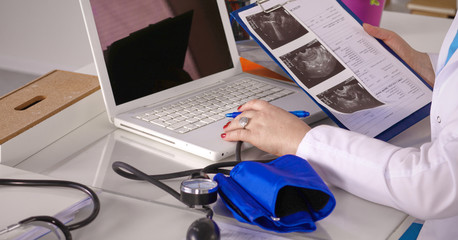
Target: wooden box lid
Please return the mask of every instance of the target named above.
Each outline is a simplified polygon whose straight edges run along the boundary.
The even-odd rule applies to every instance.
[[[22,87],[0,98],[0,111],[1,115],[0,122],[0,144],[2,144],[36,125],[71,105],[100,89],[98,79],[96,76],[77,73],[59,70],[55,70],[45,75],[44,75]]]

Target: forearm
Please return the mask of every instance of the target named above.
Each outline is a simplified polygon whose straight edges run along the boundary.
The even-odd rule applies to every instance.
[[[415,56],[412,57],[417,60],[409,63],[408,64],[432,87],[434,86],[435,78],[435,71],[431,60],[432,60],[429,54],[415,51]]]

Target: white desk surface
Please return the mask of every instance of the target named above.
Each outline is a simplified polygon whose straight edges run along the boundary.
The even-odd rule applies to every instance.
[[[111,162],[116,161],[125,161],[151,174],[168,172],[206,166],[212,162],[115,128],[108,122],[105,112],[14,167],[53,177],[80,182],[101,189],[102,210],[95,222],[75,233],[75,239],[184,239],[186,230],[190,222],[204,215],[187,208],[167,194],[152,185],[128,180],[116,175],[111,169]],[[292,239],[397,239],[413,219],[397,210],[368,202],[341,190],[331,187],[337,201],[336,209],[329,217],[319,222],[317,231],[310,233],[290,233],[282,236]],[[428,52],[437,52],[452,20],[389,12],[385,12],[382,19],[382,26],[396,31],[417,49]],[[429,121],[425,119],[390,141],[401,146],[413,146],[429,140]],[[219,202],[214,205],[216,213],[215,219],[218,221],[251,228],[234,220]],[[249,149],[243,153],[244,159],[256,159],[263,158],[265,154],[256,149]],[[79,71],[94,74],[93,65]],[[166,182],[178,190],[179,180]]]

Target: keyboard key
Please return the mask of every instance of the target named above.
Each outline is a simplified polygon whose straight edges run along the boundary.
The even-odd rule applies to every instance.
[[[199,121],[199,119],[197,118],[191,117],[193,118],[189,118],[185,120],[190,123],[194,123]]]
[[[213,115],[208,118],[210,118],[216,121],[219,120],[223,119],[226,117],[223,115],[215,114],[217,115]]]
[[[215,120],[211,118],[206,118],[199,121],[209,124],[210,123],[215,122]]]
[[[167,126],[167,128],[171,130],[175,130],[180,128],[183,127],[189,123],[185,122],[179,122],[177,123],[176,123],[172,125]]]
[[[159,126],[164,127],[168,126],[168,124],[161,120],[157,119],[158,120],[153,120],[149,122]]]
[[[178,133],[183,133],[181,134],[186,133],[192,130],[186,128],[182,127],[183,128],[180,128],[176,130]]]

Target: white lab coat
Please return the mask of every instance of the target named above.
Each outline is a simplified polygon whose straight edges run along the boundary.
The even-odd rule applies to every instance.
[[[327,126],[318,126],[311,130],[304,138],[298,148],[297,155],[308,160],[319,174],[328,182],[358,196],[374,202],[393,207],[425,221],[424,225],[420,233],[419,239],[449,240],[458,238],[458,50],[444,67],[449,47],[458,29],[458,17],[453,22],[442,46],[436,66],[436,78],[433,93],[431,112],[431,142],[423,144],[418,148],[401,148],[394,145],[335,127]]]

